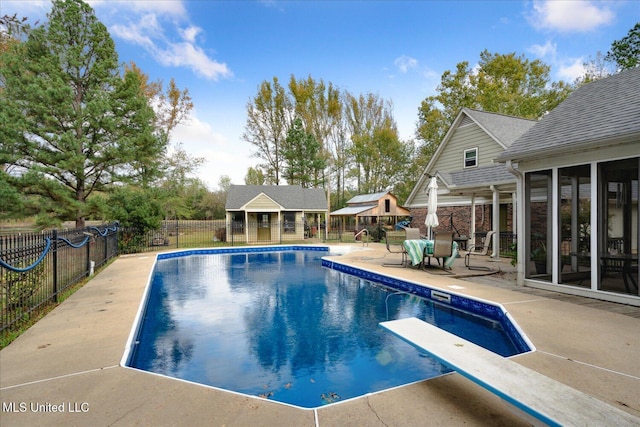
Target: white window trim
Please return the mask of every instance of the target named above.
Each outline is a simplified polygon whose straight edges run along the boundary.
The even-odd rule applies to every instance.
[[[463,166],[465,169],[478,167],[479,161],[478,156],[479,158],[478,150],[479,152],[478,147],[476,147],[469,149],[465,149],[463,152]],[[467,159],[466,155],[468,152],[472,152],[473,150],[475,153],[475,164],[471,166],[467,166]]]

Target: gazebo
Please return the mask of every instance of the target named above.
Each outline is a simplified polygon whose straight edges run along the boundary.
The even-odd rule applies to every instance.
[[[410,216],[410,210],[398,205],[396,196],[387,191],[356,196],[347,201],[347,206],[336,211],[330,213],[330,217],[338,219],[340,223],[339,226],[341,232],[354,230],[358,230],[368,225],[376,225],[385,221],[389,224],[396,224],[399,218]]]

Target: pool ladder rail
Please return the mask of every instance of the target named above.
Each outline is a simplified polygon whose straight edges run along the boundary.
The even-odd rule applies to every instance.
[[[368,245],[370,239],[370,235],[367,229],[365,228],[364,228],[355,234],[354,238],[357,242],[359,235],[361,238],[361,240],[363,244],[363,247]]]

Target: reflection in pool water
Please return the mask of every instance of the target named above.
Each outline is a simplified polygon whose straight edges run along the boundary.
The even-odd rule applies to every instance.
[[[449,370],[377,326],[381,321],[414,316],[454,332],[462,331],[476,342],[506,356],[519,352],[497,322],[466,314],[442,305],[359,279],[321,266],[320,258],[328,253],[322,251],[295,250],[258,253],[185,256],[159,260],[155,269],[136,343],[129,358],[128,366],[173,377],[308,408],[347,399],[440,375]]]

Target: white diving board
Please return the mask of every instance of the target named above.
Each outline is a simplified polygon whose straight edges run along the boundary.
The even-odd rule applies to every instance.
[[[413,317],[393,321],[381,322],[381,326],[415,347],[425,351],[441,363],[488,390],[533,417],[549,425],[576,426],[640,426],[640,419],[615,407],[530,369],[526,367],[419,319]]]

